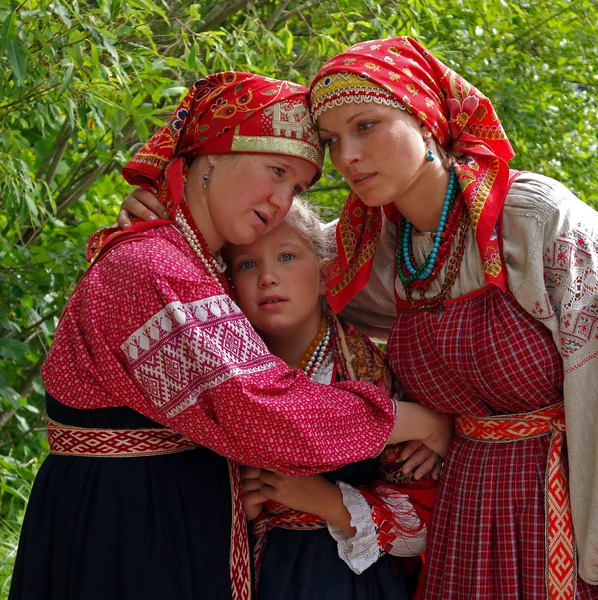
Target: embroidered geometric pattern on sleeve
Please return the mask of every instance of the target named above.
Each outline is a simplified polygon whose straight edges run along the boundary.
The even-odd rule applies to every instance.
[[[170,419],[193,405],[204,391],[215,387],[236,376],[264,371],[276,364],[259,336],[249,325],[240,310],[228,296],[218,295],[189,303],[173,302],[153,316],[121,345],[133,375],[140,382],[152,401]]]
[[[561,310],[560,319],[562,355],[567,358],[584,347],[588,341],[594,338],[598,339],[598,242],[594,241],[580,227],[560,235],[544,252],[544,268],[546,288],[553,301],[560,302]],[[550,317],[550,310],[545,307],[537,307],[540,318]]]

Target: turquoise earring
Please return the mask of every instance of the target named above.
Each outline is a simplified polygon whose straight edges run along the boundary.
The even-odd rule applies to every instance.
[[[425,139],[426,146],[427,148],[427,152],[426,157],[428,162],[431,162],[435,160],[435,156],[432,151],[430,141],[431,135],[428,135]]]

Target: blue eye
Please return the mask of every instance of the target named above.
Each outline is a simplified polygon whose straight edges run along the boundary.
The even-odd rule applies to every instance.
[[[280,177],[286,172],[285,169],[284,169],[280,167],[272,167],[272,168],[276,174],[277,175]]]
[[[332,137],[330,138],[329,138],[322,140],[323,145],[329,147],[335,142],[336,142],[337,138]]]
[[[256,262],[252,260],[248,260],[241,262],[238,266],[238,268],[242,270],[246,270],[252,268],[256,266]]]
[[[371,128],[376,122],[372,121],[368,121],[366,122],[362,122],[358,124],[358,129],[364,131],[362,130],[367,130]]]
[[[287,262],[291,261],[294,257],[295,256],[291,253],[283,253],[282,255],[281,253],[280,260],[283,262]]]

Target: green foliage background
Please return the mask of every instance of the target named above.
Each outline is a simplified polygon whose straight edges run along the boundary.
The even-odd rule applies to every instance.
[[[119,203],[128,190],[118,174],[123,163],[163,120],[195,79],[217,70],[247,70],[307,83],[323,61],[356,41],[407,34],[417,38],[492,98],[517,152],[513,167],[541,172],[563,181],[587,202],[598,208],[598,169],[596,129],[598,125],[598,10],[595,0],[439,0],[383,1],[365,0],[200,0],[155,0],[38,1],[0,2],[0,586],[0,600],[6,597],[19,527],[34,475],[48,447],[43,431],[43,391],[39,373],[59,316],[74,285],[85,269],[84,250],[89,233],[114,221]],[[347,190],[329,165],[325,176],[311,194],[330,218],[336,215]]]

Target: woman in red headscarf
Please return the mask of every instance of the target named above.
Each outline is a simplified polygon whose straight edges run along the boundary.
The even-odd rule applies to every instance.
[[[319,385],[271,355],[234,302],[218,256],[224,242],[250,243],[282,221],[295,195],[318,179],[323,157],[307,106],[307,88],[250,74],[228,72],[210,76],[196,82],[172,117],[122,170],[126,179],[158,194],[171,218],[133,225],[124,232],[107,230],[93,237],[90,246],[91,267],[79,283],[66,307],[42,373],[46,387],[50,454],[38,473],[25,518],[10,593],[11,600],[81,600],[133,598],[189,600],[203,598],[247,600],[251,592],[251,572],[237,461],[294,475],[315,473],[375,455],[388,443],[420,437],[441,453],[449,438],[447,419],[421,407],[400,403],[401,419],[396,420],[396,404],[367,382],[347,382],[333,386]]]
[[[408,398],[434,409],[459,415],[437,495],[427,551],[427,572],[420,590],[425,600],[567,599],[598,598],[598,419],[598,214],[556,181],[537,174],[510,172],[508,162],[514,154],[490,100],[412,39],[405,37],[359,43],[323,65],[311,87],[312,114],[333,163],[352,188],[337,227],[338,256],[330,286],[329,301],[335,311],[345,308],[347,318],[388,341],[389,360]]]

